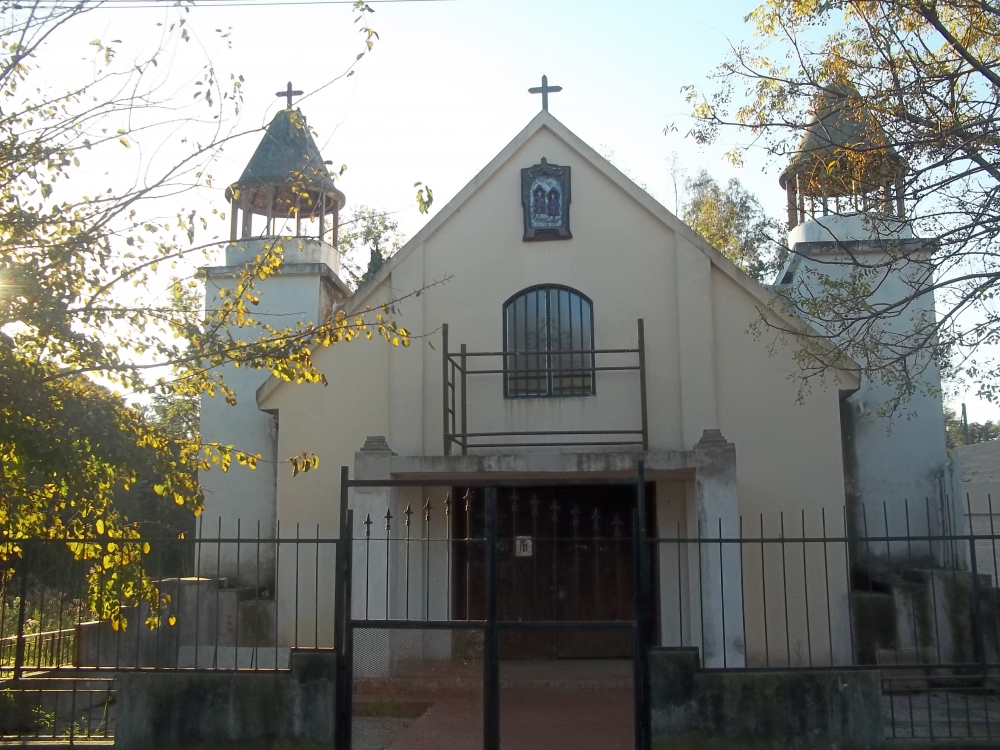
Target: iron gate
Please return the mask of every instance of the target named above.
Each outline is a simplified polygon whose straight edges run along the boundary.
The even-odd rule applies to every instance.
[[[501,481],[351,480],[346,466],[341,473],[341,541],[339,553],[337,651],[341,656],[337,703],[337,747],[358,750],[437,748],[460,750],[529,750],[554,747],[649,748],[648,645],[652,613],[648,556],[644,470],[641,463],[635,476],[599,481],[607,497],[600,501],[594,480],[507,480]],[[353,489],[352,510],[348,510],[348,494]]]

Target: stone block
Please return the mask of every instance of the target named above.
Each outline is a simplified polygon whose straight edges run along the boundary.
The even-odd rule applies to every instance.
[[[688,649],[653,649],[650,656],[651,702],[653,747],[658,750],[720,750],[754,748],[773,750],[867,750],[884,746],[879,675],[877,670],[865,671],[705,671],[697,669],[697,656]]]
[[[118,715],[114,746],[129,750],[153,748],[213,747],[318,749],[331,747],[334,740],[336,655],[330,650],[292,652],[290,671],[268,672],[146,672],[122,673],[117,677]]]

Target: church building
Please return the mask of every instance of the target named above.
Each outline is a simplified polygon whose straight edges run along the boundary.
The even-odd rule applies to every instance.
[[[782,639],[780,660],[795,665],[808,640],[810,663],[849,663],[851,632],[846,546],[803,547],[799,561],[765,559],[764,551],[707,539],[846,537],[857,522],[853,509],[870,486],[877,503],[930,492],[943,465],[944,434],[925,439],[935,425],[904,426],[891,437],[859,416],[875,410],[880,386],[861,382],[861,365],[831,346],[832,371],[803,388],[795,333],[816,331],[773,304],[773,289],[752,279],[543,108],[447,205],[353,292],[344,282],[336,228],[344,201],[298,111],[290,106],[277,114],[241,178],[232,186],[233,238],[223,265],[204,269],[209,307],[249,261],[272,244],[284,247],[280,273],[262,282],[255,317],[265,322],[317,321],[336,309],[372,321],[379,310],[410,333],[407,347],[375,336],[312,351],[329,385],[299,384],[243,368],[224,372],[238,399],[232,407],[220,396],[202,398],[202,438],[262,454],[256,471],[208,472],[202,479],[207,494],[201,537],[340,536],[340,467],[373,485],[352,488],[354,561],[373,574],[353,589],[353,617],[438,620],[472,619],[476,605],[445,592],[463,578],[462,563],[428,549],[397,559],[367,540],[420,532],[442,539],[469,538],[483,522],[476,502],[484,482],[496,483],[498,527],[519,542],[499,564],[514,580],[500,585],[498,607],[518,620],[615,620],[621,580],[597,570],[584,586],[538,569],[573,570],[579,546],[544,547],[545,538],[629,537],[636,498],[620,484],[643,467],[648,536],[661,540],[703,540],[652,555],[656,637],[660,644],[698,647],[703,665],[735,667],[763,663],[770,639]],[[794,211],[792,260],[779,280],[786,288],[804,279],[802,267],[831,252],[826,196],[794,162],[782,177]],[[612,656],[616,646],[610,640],[554,646],[556,652]],[[249,561],[220,553],[218,574],[246,582]],[[320,600],[315,611],[317,646],[332,640],[332,610]],[[282,461],[305,451],[319,456],[319,469],[295,477]],[[885,246],[856,218],[846,239],[877,253]],[[762,583],[783,578],[786,592],[806,590],[781,603]],[[812,576],[831,587],[824,606],[809,599]],[[267,549],[275,587],[291,566]],[[900,212],[896,239],[914,240]],[[940,420],[940,396],[920,411]],[[507,654],[535,653],[514,643]],[[622,561],[609,552],[607,571]]]

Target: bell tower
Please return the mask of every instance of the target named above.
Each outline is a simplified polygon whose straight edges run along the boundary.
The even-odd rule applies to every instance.
[[[868,304],[875,308],[896,304],[933,282],[931,261],[936,242],[916,237],[907,214],[904,187],[909,169],[852,85],[829,86],[818,99],[796,153],[778,179],[787,196],[789,258],[779,275],[777,290],[791,299],[816,299],[832,283],[847,282],[858,272],[871,282]],[[890,420],[879,411],[896,393],[890,377],[864,377],[860,390],[841,399],[841,421],[850,531],[866,536],[954,533],[955,513],[944,497],[942,479],[947,458],[939,366],[930,355],[919,354],[898,365],[915,373],[920,386]],[[887,338],[904,344],[935,315],[933,294],[923,294],[877,322]],[[903,551],[870,548],[872,556],[903,561],[908,555],[928,557],[934,551],[925,543],[919,552],[915,546]],[[864,366],[864,349],[848,347],[847,353]],[[820,320],[809,321],[817,330],[837,335]]]
[[[275,115],[240,178],[225,190],[231,209],[230,241],[225,250],[225,265],[202,269],[206,283],[206,309],[212,309],[221,303],[220,290],[232,289],[249,263],[270,253],[281,256],[278,273],[256,282],[259,303],[251,309],[254,320],[279,328],[320,321],[351,293],[338,276],[341,261],[337,248],[337,221],[345,200],[319,151],[301,111],[291,107],[291,83],[283,93],[289,105]],[[269,378],[269,372],[229,366],[222,369],[225,382],[235,390],[237,403],[229,406],[222,395],[203,395],[201,405],[201,438],[261,455],[255,472],[236,467],[227,473],[212,470],[201,477],[206,496],[202,536],[221,537],[273,538],[276,532],[277,506],[278,417],[258,410],[255,391]],[[258,574],[242,562],[238,567],[224,549],[219,562],[218,576],[252,581]],[[235,340],[260,338],[259,327],[233,328],[230,332]],[[215,560],[202,560],[202,576],[215,569]],[[261,558],[262,573],[274,562]]]

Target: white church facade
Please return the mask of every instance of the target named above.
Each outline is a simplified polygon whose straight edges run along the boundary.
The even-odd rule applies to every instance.
[[[874,409],[880,386],[861,382],[859,365],[842,353],[827,378],[802,387],[794,335],[750,331],[764,316],[783,329],[808,331],[809,324],[774,309],[771,289],[751,279],[543,108],[479,174],[353,293],[341,280],[335,228],[345,198],[324,173],[311,186],[320,208],[320,231],[285,239],[278,227],[283,151],[290,160],[319,156],[313,142],[288,146],[290,109],[278,114],[233,197],[233,239],[224,265],[205,269],[208,306],[265,242],[285,246],[281,273],[260,283],[259,320],[316,320],[339,307],[350,319],[389,304],[393,320],[411,333],[409,346],[393,346],[376,336],[313,351],[329,385],[297,384],[244,369],[225,373],[238,404],[207,397],[202,402],[202,438],[263,455],[257,471],[208,472],[202,537],[340,536],[340,466],[355,480],[400,480],[400,485],[352,489],[354,560],[384,583],[353,587],[354,616],[448,620],[473,616],[449,591],[462,573],[455,562],[421,546],[374,562],[362,541],[426,524],[425,532],[443,540],[470,533],[474,509],[461,521],[460,503],[484,483],[518,488],[498,494],[499,524],[518,539],[531,539],[543,508],[545,535],[612,534],[613,518],[628,519],[635,505],[615,484],[644,468],[649,536],[664,540],[847,536],[852,530],[851,502],[887,503],[885,518],[900,518],[900,499],[927,496],[934,505],[925,522],[911,519],[913,533],[938,533],[949,510],[934,493],[945,459],[940,394],[919,405],[920,419],[908,421],[887,437],[883,425],[860,418]],[[810,663],[850,664],[852,632],[847,545],[803,545],[799,558],[777,560],[742,544],[653,544],[656,638],[663,645],[695,646],[707,667],[773,663],[773,638],[781,642],[780,659],[793,666],[808,642]],[[823,217],[803,214],[792,234],[804,244],[791,263],[806,264],[824,250]],[[315,645],[332,644],[333,606],[321,599],[300,618],[316,622]],[[572,598],[577,619],[614,620],[601,596],[555,592]],[[530,604],[513,589],[507,599],[517,618],[547,620],[558,616],[560,604]],[[320,469],[293,477],[280,461],[306,451],[319,456]],[[277,602],[279,642],[295,642],[289,600]],[[248,561],[220,555],[218,575],[246,581]],[[614,595],[617,584],[597,571],[586,588]],[[545,560],[569,568],[575,561],[554,551]],[[276,558],[275,586],[291,567]],[[515,579],[532,568],[511,558]],[[781,281],[792,284],[800,266],[788,267]],[[543,585],[559,590],[559,577]]]

